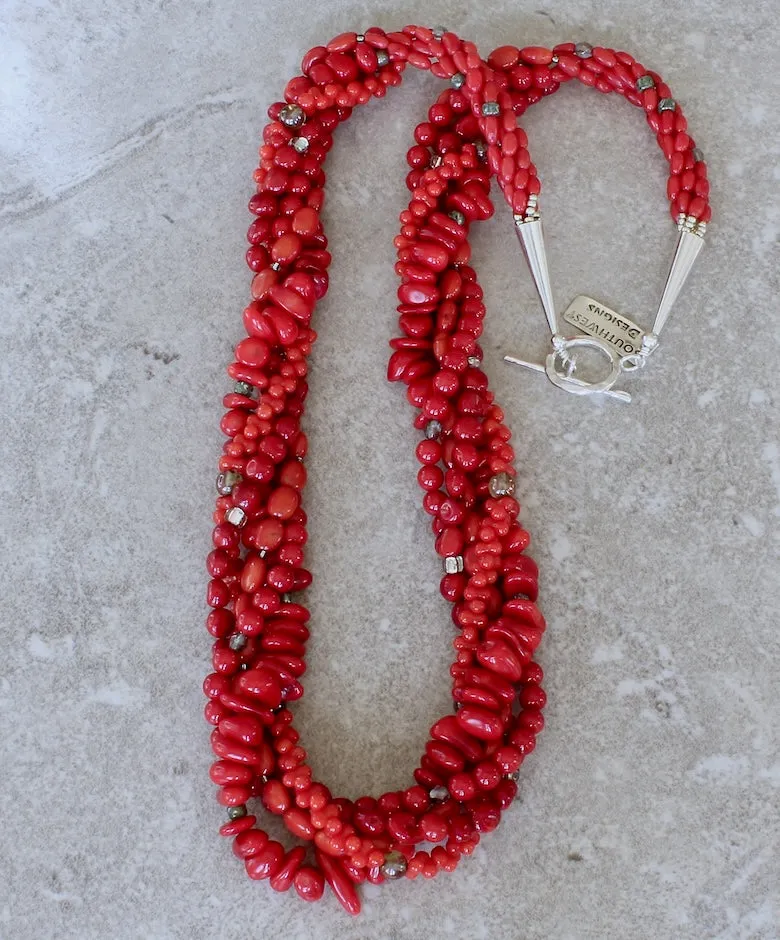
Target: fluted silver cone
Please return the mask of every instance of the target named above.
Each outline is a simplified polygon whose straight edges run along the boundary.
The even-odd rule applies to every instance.
[[[554,305],[548,268],[541,220],[515,222],[516,232],[525,256],[537,290],[552,334],[556,335],[558,331],[557,318]]]
[[[673,306],[692,268],[695,261],[704,245],[704,238],[683,229],[679,235],[674,257],[670,269],[656,315],[652,331],[657,336],[661,331],[667,320]]]

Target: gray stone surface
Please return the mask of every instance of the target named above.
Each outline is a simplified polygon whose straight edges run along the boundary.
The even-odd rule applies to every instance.
[[[363,3],[115,3],[6,0],[1,9],[2,173],[0,180],[0,363],[3,664],[0,668],[0,938],[508,938],[569,940],[778,937],[778,534],[780,530],[780,451],[778,443],[778,18],[772,2],[555,0],[547,5],[434,1],[378,13]],[[515,434],[523,515],[542,571],[548,728],[523,770],[520,802],[454,875],[364,891],[364,916],[351,922],[331,897],[315,908],[249,881],[216,830],[223,817],[206,774],[210,756],[199,685],[209,662],[203,594],[224,374],[248,289],[243,252],[246,208],[263,116],[308,48],[345,29],[420,21],[446,23],[487,51],[499,44],[586,39],[628,49],[670,80],[710,165],[716,218],[698,268],[630,405],[582,401],[501,362],[504,351],[542,355],[546,329],[504,207],[474,234],[474,254],[489,306],[485,341],[487,370]],[[339,132],[330,162],[326,222],[334,255],[331,292],[318,309],[308,414],[313,628],[306,698],[295,711],[317,775],[350,797],[407,785],[433,718],[449,708],[447,676],[452,628],[436,587],[439,571],[416,485],[410,407],[383,375],[395,322],[392,243],[412,128],[441,86],[429,76],[414,75],[388,99],[360,112]],[[550,262],[559,304],[588,292],[648,323],[674,241],[664,197],[664,164],[641,118],[623,103],[572,87],[535,108],[525,122],[541,175]]]

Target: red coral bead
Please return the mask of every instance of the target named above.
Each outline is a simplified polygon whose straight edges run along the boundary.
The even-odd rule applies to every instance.
[[[268,499],[267,508],[269,515],[281,520],[286,520],[291,518],[297,510],[300,503],[300,494],[297,490],[290,486],[282,485],[273,492]]]
[[[503,732],[503,725],[499,717],[495,714],[477,706],[465,705],[457,713],[456,718],[461,727],[467,732],[480,740],[491,741],[499,739]]]
[[[313,902],[320,900],[324,892],[325,880],[321,872],[310,866],[301,866],[295,874],[293,881],[294,887],[298,894],[304,901]]]
[[[269,841],[267,845],[259,852],[245,859],[245,868],[250,878],[254,880],[263,880],[274,876],[281,870],[284,862],[285,852],[283,847],[279,842]]]

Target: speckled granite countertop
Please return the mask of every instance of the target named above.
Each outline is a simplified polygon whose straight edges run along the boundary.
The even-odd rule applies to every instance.
[[[5,0],[0,24],[2,107],[0,226],[2,472],[3,662],[0,671],[0,785],[4,821],[0,852],[0,937],[12,940],[59,938],[521,938],[525,940],[656,940],[778,938],[778,903],[780,446],[778,442],[778,182],[780,67],[778,13],[770,0],[536,3],[432,1],[376,14],[364,3],[114,3]],[[629,49],[669,80],[710,163],[716,219],[700,262],[630,406],[577,399],[500,361],[507,350],[540,356],[547,344],[544,321],[504,208],[474,234],[474,255],[487,300],[486,367],[515,434],[524,525],[533,533],[548,631],[541,652],[550,699],[545,734],[523,769],[520,798],[501,826],[452,877],[365,890],[363,917],[349,921],[332,897],[315,909],[249,881],[216,831],[222,817],[206,772],[211,759],[199,685],[209,663],[203,595],[221,395],[248,285],[242,258],[248,196],[264,114],[308,48],[345,29],[444,21],[486,52],[498,44],[586,39]],[[407,785],[432,719],[449,708],[446,672],[452,632],[417,488],[411,410],[383,375],[395,322],[394,221],[405,200],[405,152],[414,126],[440,87],[431,76],[413,75],[389,101],[366,108],[339,132],[330,160],[326,222],[334,255],[330,294],[318,309],[309,407],[312,635],[306,697],[296,711],[317,774],[348,797]],[[558,304],[584,291],[648,323],[674,243],[663,194],[665,166],[641,120],[623,103],[569,87],[531,111],[525,122],[543,179],[547,241]]]

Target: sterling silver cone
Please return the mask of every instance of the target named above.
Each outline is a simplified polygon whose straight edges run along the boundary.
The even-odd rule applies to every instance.
[[[658,336],[666,322],[673,306],[692,268],[695,261],[704,245],[704,239],[700,236],[686,230],[681,230],[673,259],[653,325],[652,332]]]
[[[532,221],[516,222],[515,227],[517,235],[524,253],[540,299],[552,334],[558,335],[558,323],[554,305],[548,268],[541,219]]]

